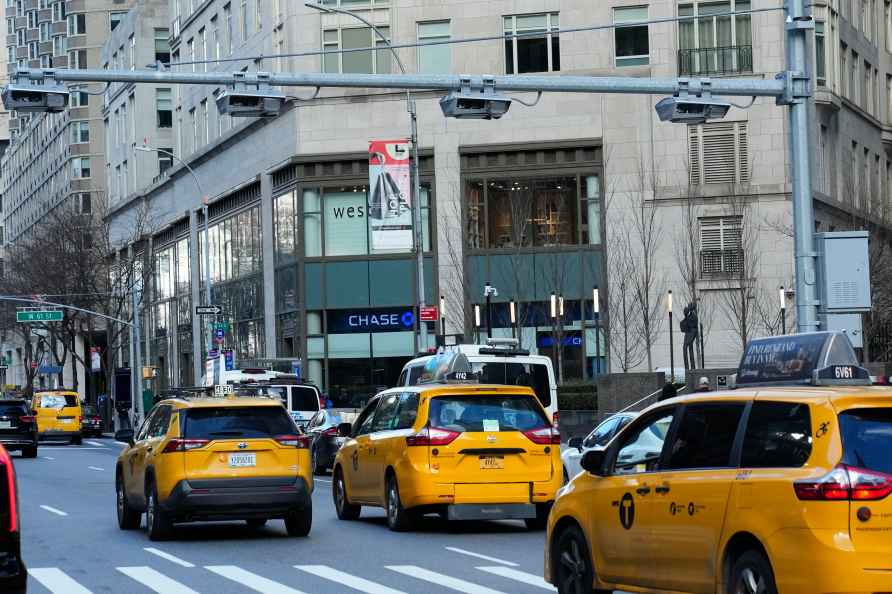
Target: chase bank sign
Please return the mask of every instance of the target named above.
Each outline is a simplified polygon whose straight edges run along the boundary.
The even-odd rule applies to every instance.
[[[350,310],[328,310],[328,333],[364,333],[413,331],[415,326],[415,315],[412,309],[402,308],[380,308],[376,309]]]

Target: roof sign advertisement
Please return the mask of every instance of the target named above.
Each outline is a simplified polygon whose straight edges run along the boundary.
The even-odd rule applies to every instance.
[[[756,339],[749,342],[745,349],[737,372],[736,385],[740,386],[756,384],[810,384],[819,379],[835,379],[821,372],[837,366],[858,367],[858,362],[851,344],[846,336],[840,333],[828,332],[815,332]],[[838,379],[856,379],[840,377]]]

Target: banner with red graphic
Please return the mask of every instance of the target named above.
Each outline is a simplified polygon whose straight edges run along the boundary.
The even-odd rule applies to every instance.
[[[413,245],[412,222],[410,155],[408,140],[369,141],[369,173],[370,179],[368,199],[368,215],[371,233],[371,248],[372,252],[403,251],[411,250]]]

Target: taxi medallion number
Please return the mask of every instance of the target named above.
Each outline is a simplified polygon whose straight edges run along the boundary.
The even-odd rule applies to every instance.
[[[479,464],[481,469],[504,469],[504,456],[480,456],[479,460]]]
[[[229,466],[234,468],[241,467],[252,467],[256,466],[256,453],[231,453],[229,456]]]

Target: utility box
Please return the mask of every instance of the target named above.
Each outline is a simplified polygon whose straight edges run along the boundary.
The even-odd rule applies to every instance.
[[[858,313],[871,311],[871,301],[868,244],[868,231],[851,231],[849,232],[828,232],[815,234],[815,242],[818,255],[817,262],[817,290],[820,301],[819,312],[828,314],[837,313]]]
[[[846,335],[854,348],[864,348],[862,322],[862,318],[861,314],[856,313],[846,314],[821,314],[822,330],[841,332]]]

